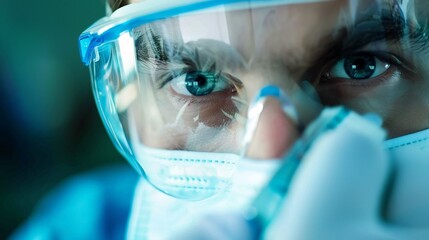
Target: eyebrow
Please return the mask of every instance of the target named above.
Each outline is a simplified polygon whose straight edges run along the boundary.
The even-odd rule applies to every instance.
[[[148,25],[148,29],[138,37],[135,41],[135,45],[137,53],[137,60],[147,60],[151,58],[161,61],[167,61],[168,57],[166,53],[164,41],[162,37],[158,34]]]
[[[400,8],[389,8],[394,11],[389,11],[386,3],[378,9],[374,9],[374,6],[357,16],[357,19],[351,27],[344,26],[340,31],[339,37],[338,37],[329,45],[330,49],[328,48],[328,53],[338,51],[338,46],[341,46],[340,51],[341,49],[343,55],[349,54],[373,42],[384,40],[385,41],[394,42],[399,41],[405,37],[407,33],[407,27],[406,20]]]

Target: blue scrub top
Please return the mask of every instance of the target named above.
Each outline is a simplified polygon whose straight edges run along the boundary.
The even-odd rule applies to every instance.
[[[95,171],[80,175],[68,180],[57,188],[41,201],[33,215],[11,236],[11,240],[32,239],[62,239],[66,240],[87,239],[124,239],[131,207],[134,190],[138,180],[138,174],[130,167],[119,166],[121,167],[112,167]]]

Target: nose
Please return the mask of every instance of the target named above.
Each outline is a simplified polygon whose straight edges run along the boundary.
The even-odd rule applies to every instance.
[[[286,108],[292,108],[289,101],[289,106],[285,106],[284,101],[277,96],[267,96],[256,105],[252,107],[260,108],[257,115],[249,116],[249,118],[256,118],[256,126],[252,129],[247,128],[247,131],[252,131],[250,139],[244,151],[244,156],[253,159],[280,159],[291,147],[299,136],[299,132],[298,130],[295,116],[291,116],[290,111],[285,111]],[[249,109],[249,111],[253,111],[255,109]],[[254,121],[254,119],[249,119],[249,121]]]

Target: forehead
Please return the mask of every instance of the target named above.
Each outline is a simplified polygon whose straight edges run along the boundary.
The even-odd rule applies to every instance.
[[[246,10],[236,13],[231,13],[228,19],[231,26],[230,35],[233,45],[243,51],[248,55],[250,50],[255,55],[255,48],[259,58],[265,61],[269,59],[285,61],[285,65],[291,66],[300,65],[304,65],[309,62],[323,50],[325,45],[329,44],[333,39],[336,34],[346,23],[341,18],[349,1],[329,1],[321,3],[298,4],[269,8]],[[242,45],[246,41],[247,47]]]

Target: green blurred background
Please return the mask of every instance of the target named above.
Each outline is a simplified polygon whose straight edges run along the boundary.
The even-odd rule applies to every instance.
[[[0,108],[1,112],[0,125],[0,239],[4,239],[8,235],[27,218],[40,199],[67,177],[106,165],[126,163],[114,148],[107,135],[98,116],[92,96],[88,70],[80,61],[77,42],[79,34],[87,27],[105,14],[105,2],[101,0],[83,1],[46,0],[44,1],[6,1],[0,9]]]

